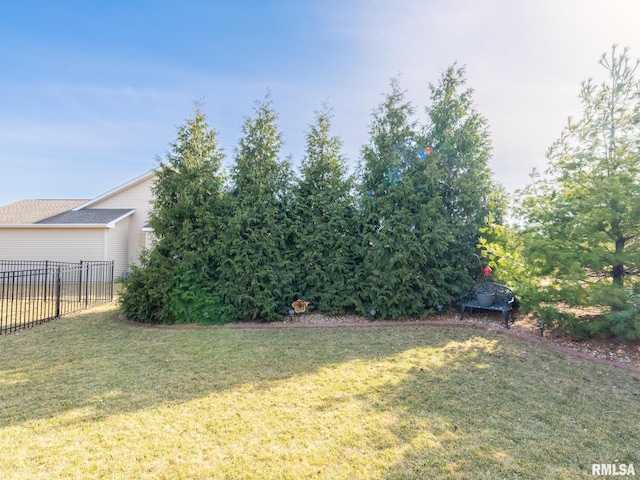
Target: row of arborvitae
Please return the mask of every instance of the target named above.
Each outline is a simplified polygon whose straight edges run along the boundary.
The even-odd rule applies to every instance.
[[[332,313],[377,311],[377,318],[398,318],[426,313],[459,297],[477,271],[476,245],[492,267],[497,267],[497,279],[515,289],[522,309],[554,326],[579,336],[594,334],[640,339],[640,82],[636,77],[639,62],[631,62],[627,48],[620,52],[615,48],[600,60],[608,75],[601,85],[588,80],[582,86],[583,117],[570,121],[548,153],[549,167],[545,176],[532,175],[533,183],[518,194],[512,213],[519,222],[509,229],[501,219],[506,205],[502,189],[493,183],[487,166],[490,150],[486,121],[473,107],[470,90],[465,88],[464,70],[454,66],[445,71],[438,85],[431,85],[431,102],[424,126],[414,121],[414,111],[394,80],[389,94],[374,112],[368,144],[363,148],[358,177],[348,177],[339,139],[330,133],[330,112],[324,108],[307,134],[307,152],[297,176],[280,154],[282,141],[269,98],[257,105],[254,117],[246,120],[229,181],[220,173],[223,156],[200,110],[179,131],[170,153],[159,168],[151,222],[159,241],[126,281],[122,304],[130,319],[154,322],[221,322],[237,320],[276,320],[283,317],[297,298],[310,301],[310,308]]]
[[[331,314],[353,312],[367,314],[375,309],[377,318],[397,318],[423,314],[455,300],[472,281],[478,265],[475,255],[479,232],[488,218],[490,194],[502,191],[494,185],[487,165],[491,150],[486,121],[475,109],[461,68],[454,66],[445,71],[438,85],[430,85],[432,104],[427,110],[427,124],[421,126],[413,119],[414,111],[395,80],[391,84],[391,91],[373,115],[369,143],[364,147],[357,179],[347,173],[339,138],[330,134],[331,113],[325,106],[308,132],[306,153],[297,176],[288,162],[280,158],[282,138],[269,97],[256,105],[254,116],[246,119],[228,182],[220,169],[224,157],[202,112],[196,107],[194,118],[179,128],[175,143],[160,166],[154,190],[156,199],[150,219],[158,244],[144,255],[140,268],[133,268],[121,297],[123,310],[134,320],[153,323],[224,322],[239,320],[281,321],[298,297],[310,302],[310,307]]]

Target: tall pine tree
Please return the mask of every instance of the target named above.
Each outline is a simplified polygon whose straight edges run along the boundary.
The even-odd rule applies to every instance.
[[[153,187],[154,201],[149,221],[157,240],[154,248],[144,255],[140,269],[135,267],[125,283],[125,289],[121,299],[123,308],[132,319],[143,322],[178,323],[207,322],[219,322],[224,320],[220,298],[213,289],[212,277],[219,262],[220,252],[217,247],[224,230],[225,200],[222,187],[224,179],[220,169],[224,156],[217,143],[216,132],[209,127],[200,108],[195,107],[194,117],[178,128],[177,138],[171,145],[171,150],[157,170],[157,179]]]
[[[434,178],[430,165],[420,152],[425,152],[419,141],[416,122],[412,120],[413,108],[400,89],[397,80],[392,80],[390,92],[374,114],[370,132],[370,143],[364,147],[361,184],[362,237],[364,281],[362,289],[362,299],[365,312],[372,309],[381,318],[399,318],[411,315],[419,315],[450,299],[445,293],[446,275],[439,266],[450,235],[443,221],[441,200],[434,192]]]
[[[253,320],[270,321],[282,319],[293,299],[292,268],[287,252],[291,249],[291,233],[290,213],[292,172],[289,163],[279,158],[283,139],[276,123],[277,117],[268,94],[263,101],[256,104],[254,117],[247,118],[242,128],[243,136],[240,140],[231,174],[233,186],[230,194],[231,212],[221,248],[226,252],[218,272],[217,289],[223,297],[229,314],[240,320]]]
[[[345,160],[341,152],[342,143],[339,138],[331,135],[331,111],[325,106],[316,115],[316,123],[310,127],[307,137],[306,154],[301,167],[301,178],[295,190],[296,205],[294,211],[296,242],[296,251],[294,267],[297,274],[297,287],[300,297],[310,302],[312,308],[332,314],[356,310],[358,306],[358,290],[360,262],[353,241],[359,231],[352,192],[354,180],[347,175]]]
[[[454,65],[445,70],[438,85],[430,85],[432,104],[426,109],[428,120],[423,141],[432,151],[428,157],[437,180],[437,195],[441,198],[448,229],[448,249],[442,253],[447,260],[446,267],[450,294],[455,298],[468,286],[479,272],[479,264],[476,256],[480,230],[486,225],[490,213],[500,220],[501,212],[490,212],[490,197],[501,188],[493,182],[488,164],[492,149],[487,121],[477,110],[472,100],[473,90],[466,87],[465,69]]]
[[[537,291],[538,314],[578,333],[591,332],[640,339],[640,245],[638,241],[640,225],[640,82],[637,77],[638,61],[631,60],[627,48],[620,53],[614,46],[610,55],[603,55],[599,63],[606,71],[608,79],[600,84],[590,81],[584,82],[580,94],[584,114],[578,119],[571,119],[547,154],[549,164],[546,177],[538,178],[523,193],[522,214],[526,222],[526,254],[537,278],[543,279]],[[575,307],[586,307],[601,314],[597,320],[583,321],[575,315]]]

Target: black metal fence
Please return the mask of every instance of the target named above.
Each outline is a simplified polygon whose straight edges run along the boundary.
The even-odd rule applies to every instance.
[[[73,312],[112,301],[114,293],[114,261],[83,261],[76,263],[45,261],[11,261],[0,260],[0,334],[6,334],[34,326]]]

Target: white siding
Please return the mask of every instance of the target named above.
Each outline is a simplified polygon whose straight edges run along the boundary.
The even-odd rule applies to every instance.
[[[154,233],[150,231],[146,231],[145,234],[145,248],[148,250],[152,249],[155,246],[157,239],[154,234]]]
[[[75,211],[83,207],[88,209],[97,208],[135,209],[135,213],[116,223],[115,228],[99,227],[82,227],[68,226],[60,228],[49,225],[41,227],[31,224],[22,228],[0,228],[0,259],[69,261],[74,262],[81,260],[113,260],[115,264],[115,275],[120,276],[131,263],[138,263],[140,255],[147,244],[149,233],[142,230],[147,223],[152,200],[152,187],[157,175],[151,171],[92,200],[76,206]]]
[[[104,257],[105,251],[106,228],[79,229],[73,228],[19,228],[13,229],[9,228],[0,230],[0,259],[7,260],[45,260],[75,262],[82,260],[111,260]]]
[[[90,208],[132,208],[137,211],[130,217],[128,248],[127,258],[128,262],[137,264],[146,242],[145,233],[141,230],[148,222],[149,211],[151,207],[152,197],[152,187],[156,177],[154,175],[132,186],[109,197],[90,205]]]
[[[127,217],[116,224],[115,228],[106,230],[107,239],[106,242],[106,251],[105,258],[114,261],[114,277],[116,278],[122,275],[128,268],[128,249],[130,222],[131,217]]]

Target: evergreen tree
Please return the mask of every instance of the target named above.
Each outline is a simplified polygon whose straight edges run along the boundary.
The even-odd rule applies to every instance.
[[[291,168],[288,162],[279,159],[282,137],[276,124],[277,117],[268,94],[263,101],[256,104],[254,118],[247,118],[242,128],[243,136],[240,140],[231,174],[233,185],[230,198],[232,211],[221,247],[226,252],[218,273],[217,289],[223,296],[229,315],[242,320],[261,320],[270,321],[282,319],[293,299],[294,291],[292,284],[293,273],[288,252],[292,249],[291,214]]]
[[[297,272],[297,286],[299,297],[311,302],[311,308],[318,309],[330,314],[343,313],[357,308],[360,261],[353,241],[358,233],[353,194],[353,179],[347,176],[345,161],[340,151],[342,144],[340,139],[330,134],[331,124],[330,110],[325,106],[316,116],[316,123],[312,125],[307,135],[306,154],[301,167],[302,176],[296,188],[294,213],[295,223],[294,229],[297,236],[295,261],[294,266]]]
[[[499,223],[502,219],[502,211],[490,211],[489,200],[491,194],[501,190],[492,180],[488,163],[491,153],[491,141],[486,119],[477,111],[472,99],[473,90],[466,88],[465,70],[454,65],[444,72],[438,85],[430,85],[432,103],[426,110],[429,119],[424,138],[425,143],[432,151],[428,157],[437,179],[437,193],[441,199],[447,223],[447,234],[448,248],[443,253],[447,260],[446,267],[450,293],[455,297],[465,290],[479,271],[476,253],[481,228],[485,226],[490,214]]]
[[[361,197],[363,265],[364,277],[361,291],[365,311],[374,310],[381,318],[398,318],[410,315],[417,315],[452,299],[443,292],[447,274],[440,267],[450,237],[443,220],[441,200],[436,196],[432,169],[428,161],[419,154],[423,150],[419,143],[416,122],[412,120],[413,108],[405,99],[396,79],[392,80],[390,92],[374,114],[370,131],[371,141],[363,150]]]
[[[629,338],[640,338],[640,284],[636,281],[640,268],[640,248],[637,241],[640,224],[640,83],[636,78],[637,62],[632,62],[626,49],[620,54],[614,46],[609,57],[603,55],[599,63],[607,70],[608,80],[598,85],[590,80],[583,83],[580,95],[584,110],[582,118],[576,121],[570,118],[560,137],[548,151],[549,166],[546,177],[539,178],[533,173],[534,182],[525,190],[522,205],[522,215],[526,222],[526,253],[537,277],[543,279],[538,290],[537,303],[546,307],[538,309],[538,314],[579,334],[588,331],[604,334],[612,333]],[[598,320],[583,323],[570,311],[570,307],[591,307],[602,314]]]
[[[153,228],[156,239],[155,247],[144,255],[140,268],[135,268],[125,283],[125,290],[122,299],[123,308],[131,318],[140,321],[167,323],[218,322],[224,319],[218,295],[213,291],[211,279],[219,262],[218,240],[223,233],[225,209],[222,187],[224,179],[220,169],[224,156],[217,144],[216,132],[208,127],[204,113],[196,106],[194,116],[178,129],[177,138],[157,170],[157,179],[153,187],[155,201],[151,210],[149,224]]]

